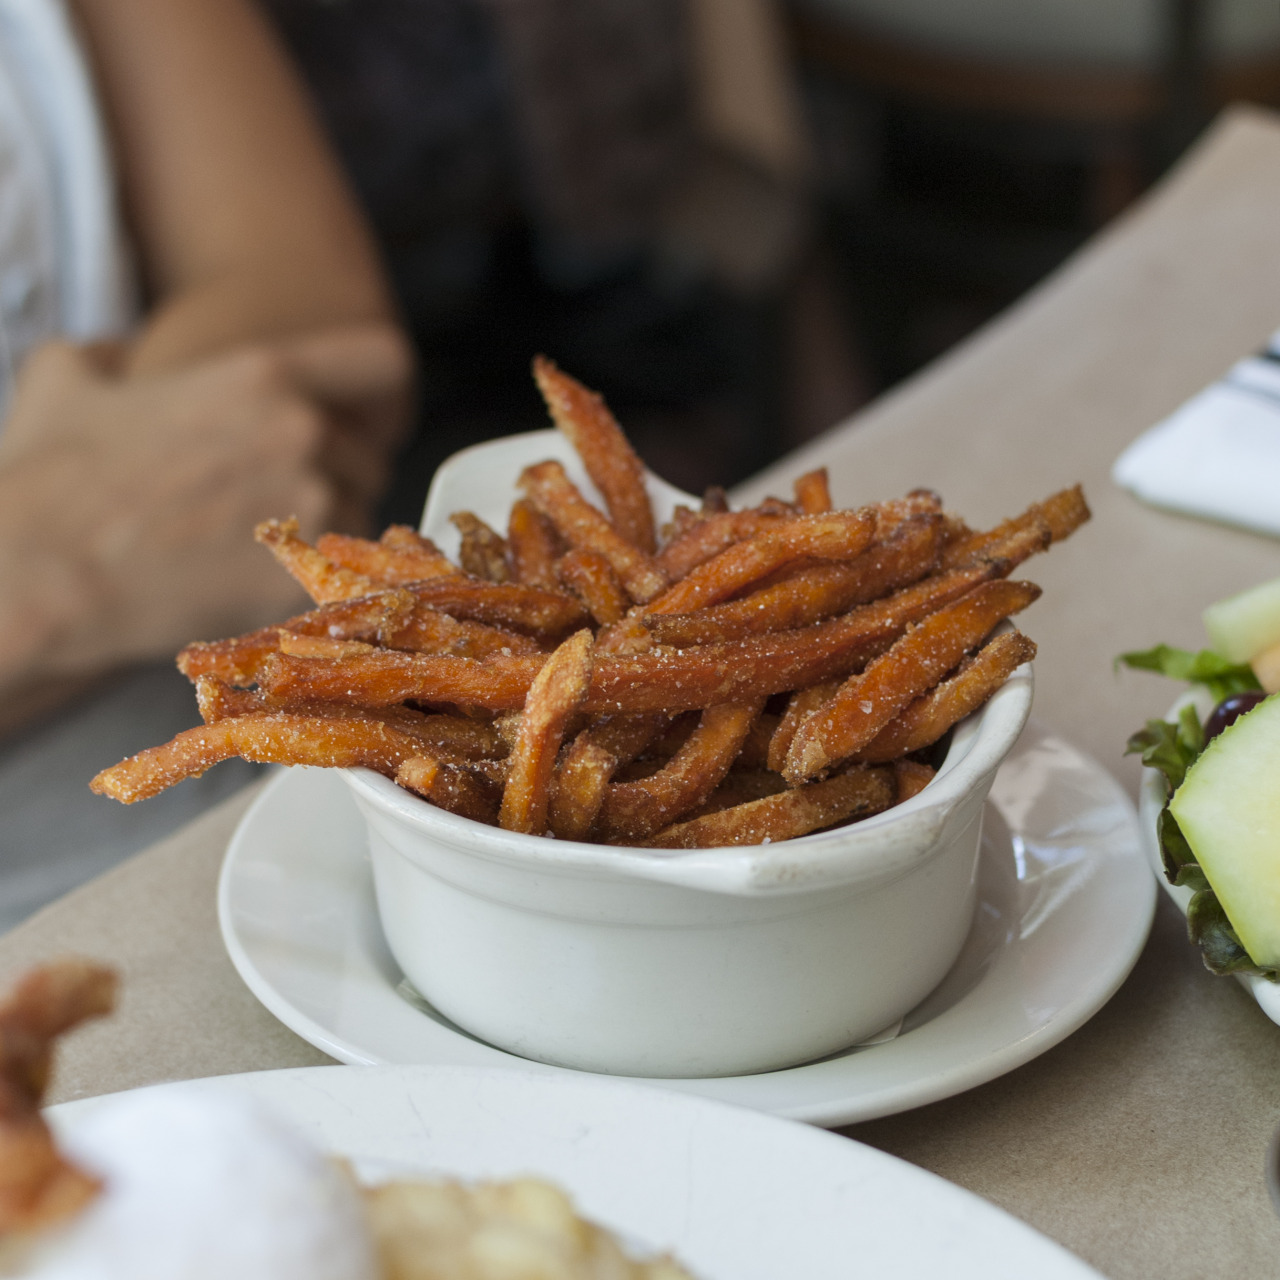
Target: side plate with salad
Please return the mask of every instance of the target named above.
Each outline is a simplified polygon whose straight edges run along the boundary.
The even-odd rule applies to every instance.
[[[1190,938],[1213,973],[1236,976],[1248,986],[1268,1016],[1280,1023],[1280,697],[1273,697],[1280,685],[1280,583],[1280,579],[1211,606],[1204,615],[1211,646],[1194,653],[1165,645],[1120,656],[1119,663],[1188,681],[1192,686],[1162,720],[1152,720],[1129,740],[1128,751],[1140,753],[1146,768],[1139,812],[1152,862],[1167,891],[1187,915]]]

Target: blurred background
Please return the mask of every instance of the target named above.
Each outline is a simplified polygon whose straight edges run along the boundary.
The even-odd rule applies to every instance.
[[[1155,181],[1229,100],[1280,104],[1280,0],[264,0],[308,82],[377,230],[422,361],[420,427],[404,455],[383,516],[415,522],[433,468],[459,446],[546,423],[527,370],[539,350],[603,393],[652,467],[689,491],[736,481],[835,422],[946,350],[1037,282]]]

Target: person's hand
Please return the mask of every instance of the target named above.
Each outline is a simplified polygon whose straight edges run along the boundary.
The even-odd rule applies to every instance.
[[[388,454],[403,425],[411,363],[403,338],[389,325],[365,325],[236,350],[172,372],[134,376],[121,373],[128,351],[107,345],[46,344],[29,357],[19,376],[8,421],[0,437],[0,687],[28,678],[99,670],[121,662],[169,653],[190,639],[218,636],[285,615],[300,605],[296,588],[252,540],[252,528],[261,518],[297,514],[305,530],[352,519],[381,486]]]
[[[368,323],[328,329],[278,343],[272,348],[281,364],[281,373],[322,413],[323,435],[316,460],[333,487],[333,507],[327,518],[328,527],[348,532],[366,532],[372,508],[387,486],[390,461],[408,426],[411,404],[413,357],[399,329],[385,323]]]

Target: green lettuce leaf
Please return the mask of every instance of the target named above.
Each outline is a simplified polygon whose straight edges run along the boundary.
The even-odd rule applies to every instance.
[[[1195,652],[1161,644],[1149,650],[1124,653],[1117,658],[1116,662],[1134,669],[1154,671],[1172,678],[1204,685],[1217,703],[1236,693],[1255,690],[1261,688],[1249,664],[1233,663],[1213,650],[1205,649]]]
[[[1244,947],[1212,890],[1207,887],[1194,894],[1188,909],[1188,931],[1191,941],[1200,947],[1205,964],[1214,974],[1223,975],[1241,973],[1267,977],[1274,982],[1278,977],[1276,969],[1257,965]]]
[[[1243,946],[1167,804],[1184,779],[1187,771],[1205,748],[1203,730],[1195,707],[1189,704],[1180,711],[1177,724],[1161,720],[1149,720],[1144,728],[1130,737],[1125,754],[1140,753],[1144,765],[1158,770],[1166,781],[1166,803],[1157,820],[1157,833],[1164,873],[1171,884],[1190,887],[1195,891],[1188,908],[1188,932],[1191,942],[1200,948],[1205,966],[1218,975],[1245,973],[1280,980],[1277,969],[1258,966]]]
[[[1131,736],[1127,743],[1126,754],[1140,753],[1144,765],[1158,770],[1165,778],[1167,799],[1180,786],[1187,770],[1204,748],[1204,738],[1198,715],[1193,705],[1189,704],[1180,712],[1178,724],[1172,724],[1163,720],[1149,720],[1143,730]]]

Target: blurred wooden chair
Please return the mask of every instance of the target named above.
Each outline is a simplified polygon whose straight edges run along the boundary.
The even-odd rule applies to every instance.
[[[801,59],[889,97],[979,117],[1041,122],[1073,132],[1090,176],[1090,210],[1099,224],[1130,202],[1157,171],[1177,156],[1219,106],[1233,100],[1280,105],[1280,2],[1262,0],[790,0],[793,35]]]

